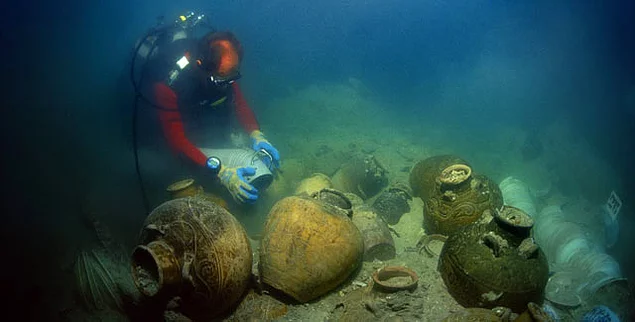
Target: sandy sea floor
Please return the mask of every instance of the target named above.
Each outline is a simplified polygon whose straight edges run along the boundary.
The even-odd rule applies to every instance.
[[[347,83],[316,85],[292,93],[286,98],[270,103],[263,118],[263,124],[270,129],[272,140],[282,143],[281,150],[287,153],[286,163],[287,185],[295,186],[299,180],[317,172],[332,175],[342,163],[355,153],[371,153],[387,169],[390,182],[408,182],[409,169],[419,161],[431,156],[450,153],[458,155],[472,163],[474,170],[498,182],[509,176],[520,178],[539,196],[538,206],[561,205],[597,195],[600,201],[612,185],[619,184],[619,178],[604,161],[582,140],[577,136],[566,122],[555,121],[544,128],[538,135],[544,146],[543,156],[530,161],[523,160],[520,150],[528,134],[516,126],[492,125],[492,130],[471,137],[469,129],[461,128],[460,119],[442,124],[427,118],[422,106],[422,114],[402,119],[403,126],[391,106],[382,106],[368,98],[365,87],[357,80],[351,79]],[[396,294],[375,294],[379,309],[368,317],[375,320],[389,319],[400,315],[405,321],[437,321],[462,308],[449,294],[437,270],[438,257],[418,252],[415,246],[425,233],[422,227],[423,213],[423,202],[416,197],[410,204],[411,211],[403,215],[398,224],[392,225],[397,257],[385,262],[364,262],[362,268],[345,284],[330,294],[310,304],[288,306],[289,313],[280,320],[291,321],[318,321],[340,318],[348,297],[371,283],[372,272],[384,266],[404,265],[414,270],[420,276],[419,287],[413,292],[404,291]],[[593,298],[577,308],[560,310],[562,320],[576,320],[594,305],[614,301],[617,306],[622,305],[629,299],[605,298]],[[577,183],[576,189],[564,196],[560,189],[583,174],[589,175],[593,184]]]
[[[617,175],[581,141],[577,137],[566,123],[556,122],[546,127],[540,136],[546,148],[543,156],[528,162],[523,161],[520,150],[527,134],[515,126],[494,126],[494,130],[479,136],[460,126],[460,120],[441,124],[424,114],[433,112],[433,107],[419,115],[399,119],[394,107],[381,105],[370,99],[367,91],[360,81],[353,79],[341,84],[314,85],[300,90],[289,90],[289,96],[268,102],[258,113],[263,130],[282,153],[283,172],[264,195],[261,203],[250,216],[237,216],[246,228],[252,240],[254,259],[258,258],[259,231],[271,206],[282,197],[290,195],[301,180],[317,172],[330,176],[354,154],[372,154],[387,170],[390,183],[398,182],[407,183],[410,169],[419,161],[431,156],[450,153],[458,155],[472,163],[475,172],[486,175],[498,183],[507,176],[515,176],[526,182],[532,190],[542,195],[538,206],[565,203],[582,195],[604,195],[616,181]],[[287,313],[278,317],[279,321],[315,321],[338,320],[413,321],[439,321],[448,315],[462,309],[448,292],[437,269],[438,257],[418,250],[416,244],[425,233],[422,227],[423,215],[423,201],[415,197],[410,203],[410,211],[404,214],[399,222],[391,228],[396,250],[396,258],[386,261],[365,262],[345,283],[325,296],[306,304],[281,303],[273,300],[274,305]],[[386,294],[372,290],[372,273],[378,269],[393,265],[408,266],[420,277],[416,290]],[[607,301],[624,302],[623,298],[596,298],[568,312],[561,312],[564,321],[576,320],[593,305]],[[574,197],[561,193],[560,188],[581,174],[587,175],[588,180],[576,186]],[[435,243],[430,247],[438,253],[443,243]],[[243,320],[249,316],[229,317],[229,320]],[[580,162],[566,163],[573,158]]]

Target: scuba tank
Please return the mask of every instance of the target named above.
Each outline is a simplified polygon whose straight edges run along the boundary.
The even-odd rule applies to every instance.
[[[158,50],[165,44],[170,44],[175,41],[185,38],[194,36],[195,28],[198,25],[203,25],[212,30],[211,26],[204,20],[205,16],[203,13],[198,15],[193,12],[188,12],[187,14],[181,15],[172,23],[168,24],[164,24],[160,18],[157,25],[149,29],[136,43],[132,54],[129,75],[135,92],[132,125],[133,149],[134,153],[135,169],[145,210],[149,212],[150,208],[141,174],[138,152],[137,127],[137,123],[139,104],[140,100],[153,108],[160,110],[164,108],[157,105],[149,99],[141,92],[140,85],[143,81],[147,73],[147,63],[158,54]],[[137,63],[141,61],[140,65]]]
[[[141,38],[135,43],[135,55],[138,59],[142,59],[146,60],[155,57],[162,45],[171,43],[178,40],[187,38],[192,36],[193,30],[204,19],[205,15],[201,14],[197,15],[193,12],[190,12],[184,15],[180,15],[172,24],[165,25],[162,21],[157,22],[157,26],[152,28]]]
[[[160,18],[156,25],[152,27],[137,41],[133,50],[130,66],[130,78],[133,85],[136,98],[140,99],[151,107],[161,110],[162,108],[154,103],[141,92],[141,85],[148,74],[148,63],[154,58],[158,56],[161,50],[168,50],[174,42],[189,38],[195,38],[196,27],[201,25],[213,32],[215,30],[208,24],[205,14],[196,14],[193,12],[188,12],[187,14],[181,15],[171,23],[166,23]]]

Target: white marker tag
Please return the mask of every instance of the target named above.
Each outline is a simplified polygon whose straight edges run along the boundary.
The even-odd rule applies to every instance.
[[[609,197],[605,206],[608,211],[609,214],[614,221],[616,220],[622,205],[622,202],[615,192],[616,191],[612,191]]]

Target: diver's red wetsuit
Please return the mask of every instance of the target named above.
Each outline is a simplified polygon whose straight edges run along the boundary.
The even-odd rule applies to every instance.
[[[164,134],[170,146],[175,152],[184,154],[197,164],[204,166],[206,163],[207,156],[203,153],[186,137],[182,118],[178,106],[178,98],[176,93],[165,83],[156,83],[153,89],[155,101],[158,105],[167,110],[159,110],[159,116]],[[249,133],[260,128],[253,112],[245,100],[237,83],[232,83],[232,88],[235,112],[238,119],[244,130]]]

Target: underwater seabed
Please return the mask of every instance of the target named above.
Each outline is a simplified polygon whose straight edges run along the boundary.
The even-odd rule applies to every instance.
[[[268,138],[281,150],[283,171],[265,194],[254,218],[265,218],[274,203],[295,190],[301,181],[315,173],[331,176],[354,155],[371,153],[386,170],[390,183],[407,182],[410,170],[416,162],[431,156],[449,153],[457,154],[474,163],[478,173],[486,174],[499,184],[507,203],[516,205],[536,219],[536,240],[550,260],[550,269],[570,273],[566,294],[576,294],[581,300],[573,306],[554,303],[549,305],[562,321],[577,321],[597,304],[604,304],[616,312],[626,322],[633,304],[627,281],[606,284],[598,288],[579,282],[581,272],[561,265],[575,263],[602,274],[583,276],[590,279],[600,275],[621,278],[621,273],[613,260],[603,255],[601,233],[586,235],[584,229],[593,222],[593,213],[585,213],[585,226],[564,224],[569,219],[589,207],[578,206],[590,194],[596,199],[605,199],[616,176],[593,155],[587,146],[577,140],[566,124],[553,124],[539,140],[545,146],[530,151],[538,156],[531,160],[524,160],[521,151],[527,134],[513,126],[499,128],[501,135],[474,143],[458,125],[436,123],[425,115],[408,116],[413,120],[404,123],[418,126],[400,126],[400,121],[392,112],[399,107],[381,106],[367,97],[357,82],[318,85],[290,92],[289,96],[270,102],[259,115]],[[389,230],[394,241],[395,257],[389,260],[364,262],[343,284],[316,300],[303,304],[278,300],[265,292],[266,300],[250,301],[263,295],[249,293],[238,312],[226,319],[232,321],[244,320],[257,314],[270,313],[279,321],[304,321],[345,320],[439,321],[452,313],[463,309],[449,293],[437,269],[443,239],[425,238],[424,250],[416,246],[425,234],[422,227],[424,202],[419,198],[413,198],[407,202],[410,208]],[[120,302],[113,299],[112,293],[127,294],[130,280],[117,280],[116,273],[129,265],[118,260],[120,254],[129,262],[128,251],[104,251],[103,243],[78,253],[77,280],[84,305],[68,312],[65,317],[70,320],[107,320],[111,317],[123,318]],[[378,293],[373,290],[373,273],[387,266],[405,266],[418,275],[418,287],[393,293]],[[578,239],[556,240],[557,233],[551,233],[541,225],[548,220],[562,224],[544,226],[553,229],[570,229]],[[258,232],[248,230],[254,258],[259,258]],[[569,190],[574,182],[571,177],[580,178],[589,175],[573,193]],[[132,292],[126,303],[140,303]],[[581,248],[587,251],[597,256],[582,256]],[[364,202],[371,205],[375,199],[370,198]],[[95,310],[89,310],[99,305],[105,309]],[[586,203],[597,205],[595,200]]]
[[[264,318],[285,321],[316,321],[320,320],[347,321],[351,319],[371,320],[402,319],[406,321],[439,321],[452,312],[462,312],[462,306],[457,303],[448,292],[437,270],[438,257],[443,246],[443,240],[428,239],[425,250],[418,248],[417,242],[422,236],[423,204],[420,198],[409,201],[410,211],[404,213],[396,224],[390,226],[396,252],[395,258],[383,261],[377,260],[366,262],[341,285],[322,297],[304,304],[299,304],[273,293],[249,293],[234,314],[226,318],[227,321],[240,321],[251,318]],[[108,231],[96,218],[92,221],[99,243],[79,253],[75,267],[76,283],[79,307],[65,314],[67,320],[104,321],[127,321],[133,313],[134,320],[154,314],[160,309],[144,304],[130,277],[130,260],[125,258],[126,251],[113,240]],[[607,288],[595,291],[594,296],[585,296],[581,302],[574,305],[546,301],[543,308],[563,321],[578,320],[598,304],[604,304],[623,317],[627,314],[627,307],[619,307],[629,303],[629,293],[618,284],[607,284]],[[389,266],[408,267],[416,274],[418,282],[415,288],[388,293],[378,291],[372,276],[379,270]],[[521,207],[530,207],[527,198],[532,198],[530,190],[518,179],[508,178],[501,183],[502,192]],[[259,241],[250,239],[255,259],[259,258]],[[168,321],[182,321],[183,316],[168,314],[163,317]],[[542,211],[543,216],[555,208],[551,206]],[[254,260],[254,272],[257,273],[257,260]],[[365,202],[371,204],[375,198],[371,198]],[[470,314],[481,314],[477,312],[466,311]],[[510,192],[514,192],[515,198],[510,196]],[[329,184],[322,181],[319,185]]]
[[[615,232],[604,231],[599,209],[612,189],[620,188],[621,177],[568,123],[560,117],[529,134],[515,125],[492,125],[489,129],[493,136],[471,134],[471,129],[456,122],[435,120],[427,112],[444,106],[430,106],[406,109],[410,111],[421,110],[420,114],[408,114],[399,120],[398,114],[399,106],[381,106],[345,82],[317,85],[291,92],[288,97],[271,102],[266,109],[274,111],[267,125],[273,129],[280,127],[284,132],[274,134],[286,138],[287,162],[299,176],[305,177],[314,172],[333,173],[350,155],[351,151],[372,153],[387,168],[392,181],[406,181],[411,166],[417,161],[433,155],[453,153],[464,157],[475,164],[480,172],[489,176],[499,183],[511,176],[526,183],[530,200],[509,200],[514,203],[526,203],[520,206],[532,216],[537,216],[547,206],[560,206],[574,224],[585,228],[585,237],[594,245],[603,244],[606,237],[615,238]],[[609,276],[621,276],[615,260],[600,250],[577,262]],[[399,230],[401,223],[391,227],[401,234],[395,240],[398,257],[422,234],[417,217],[407,229]],[[620,306],[625,299],[608,298],[600,299],[587,297],[587,302],[570,311],[577,318],[594,303]],[[411,213],[402,217],[402,222],[408,220],[409,216],[417,216],[418,200],[413,200]],[[587,291],[595,288],[588,284]]]

